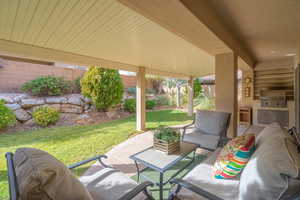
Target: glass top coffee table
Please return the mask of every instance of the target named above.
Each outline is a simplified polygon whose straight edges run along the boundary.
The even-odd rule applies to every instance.
[[[138,182],[141,176],[147,180],[148,180],[159,186],[159,194],[160,200],[164,199],[163,198],[163,186],[166,184],[183,170],[191,164],[192,164],[195,158],[195,152],[198,146],[192,143],[180,142],[180,151],[173,153],[169,155],[161,151],[157,150],[152,147],[146,149],[129,157],[133,159],[137,168],[138,178]],[[168,180],[164,181],[164,173],[172,167],[182,160],[187,158],[191,160],[189,162],[177,170]],[[142,173],[149,168],[159,172],[159,182],[154,181]],[[142,164],[146,167],[140,171],[138,164]],[[193,152],[193,156],[191,157],[187,156]]]

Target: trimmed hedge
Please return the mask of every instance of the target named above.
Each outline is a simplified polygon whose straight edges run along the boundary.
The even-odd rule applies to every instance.
[[[33,118],[36,123],[41,126],[45,127],[51,124],[55,124],[59,119],[60,113],[54,108],[47,106],[42,106],[44,107],[40,107],[34,110],[33,114]]]
[[[154,108],[156,105],[156,101],[154,100],[147,100],[146,103],[146,108],[149,109],[154,109]]]
[[[124,104],[124,110],[125,110],[132,113],[136,111],[136,99],[125,99]]]
[[[122,99],[123,93],[123,84],[120,76],[118,70],[99,68],[101,67],[91,66],[81,79],[80,83],[81,85],[81,91],[83,95],[91,99],[98,110],[106,110],[111,107],[120,103]]]
[[[35,96],[57,96],[69,93],[72,91],[72,82],[68,81],[61,77],[45,76],[47,77],[39,77],[33,80],[27,82],[22,85],[21,90],[25,92],[29,93]]]
[[[132,113],[136,111],[136,99],[126,99],[124,102],[124,106],[123,104],[124,110],[125,110]],[[146,109],[153,109],[156,105],[156,104],[155,100],[146,100]]]
[[[8,126],[13,125],[16,123],[16,119],[15,115],[8,107],[4,105],[4,101],[2,100],[0,100],[0,130],[3,129],[7,128]]]

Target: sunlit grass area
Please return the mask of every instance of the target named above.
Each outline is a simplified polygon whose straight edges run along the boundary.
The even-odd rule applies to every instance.
[[[14,152],[17,148],[24,147],[31,147],[41,149],[50,153],[67,165],[71,164],[84,159],[100,154],[104,154],[114,146],[124,141],[131,136],[137,133],[135,129],[135,116],[130,117],[97,125],[80,126],[72,127],[48,128],[37,130],[0,135],[0,199],[3,200],[8,199],[8,192],[7,177],[5,155],[6,152]],[[187,123],[192,119],[182,112],[175,110],[164,110],[160,111],[147,112],[147,129],[153,129],[161,125],[174,125]],[[77,175],[86,170],[88,166],[84,166],[76,171]]]

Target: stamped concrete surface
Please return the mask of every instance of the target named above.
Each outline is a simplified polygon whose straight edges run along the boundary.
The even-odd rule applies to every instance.
[[[132,137],[121,143],[112,148],[110,151],[105,154],[109,158],[103,160],[106,164],[118,169],[129,176],[133,176],[137,173],[136,168],[134,161],[129,158],[130,156],[147,148],[153,146],[153,131],[148,131],[143,133],[142,133]],[[249,133],[255,133],[257,134],[264,128],[255,126],[249,126],[245,128],[243,127],[239,127],[239,131],[238,135]],[[102,168],[101,163],[97,162],[89,168],[85,173],[85,175],[94,173]],[[199,148],[197,150],[197,154],[210,154],[206,151]],[[185,125],[178,125],[177,128],[184,126]],[[142,168],[141,164],[139,167]]]

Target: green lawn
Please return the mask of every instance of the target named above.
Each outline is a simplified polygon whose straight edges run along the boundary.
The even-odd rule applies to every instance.
[[[96,125],[69,127],[51,128],[47,128],[34,131],[29,131],[10,134],[0,135],[0,199],[4,200],[8,198],[7,174],[6,169],[5,153],[9,151],[14,152],[17,148],[24,147],[32,147],[44,150],[50,153],[66,164],[71,164],[76,162],[99,154],[103,154],[110,150],[114,146],[124,141],[132,135],[136,133],[135,128],[135,116]],[[153,129],[160,125],[172,125],[188,123],[190,119],[186,114],[180,111],[172,110],[164,110],[160,111],[147,112],[147,129]],[[80,173],[88,167],[85,166],[75,173]]]

